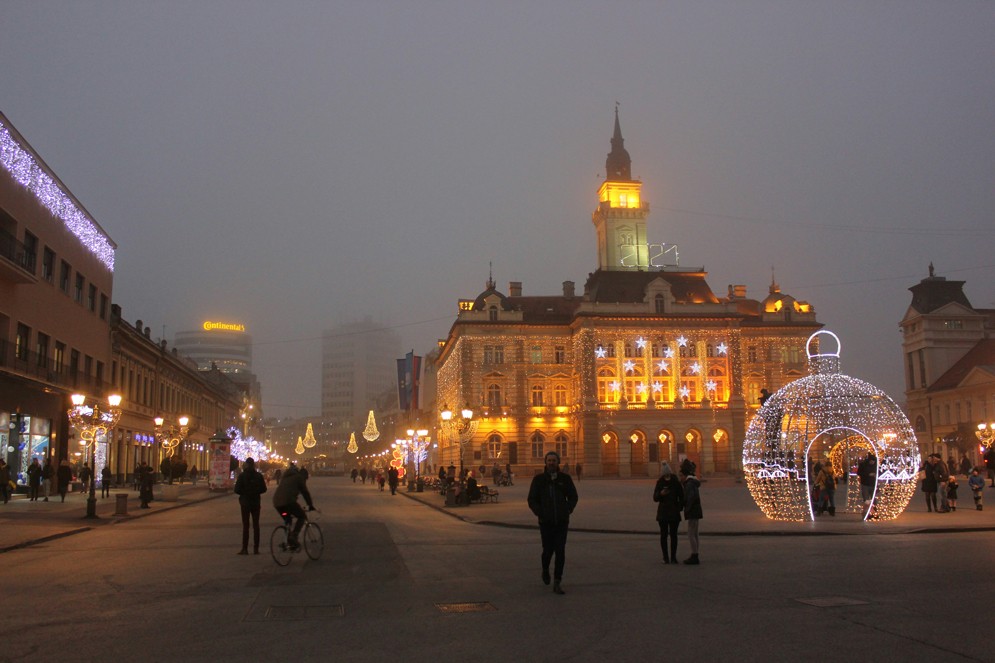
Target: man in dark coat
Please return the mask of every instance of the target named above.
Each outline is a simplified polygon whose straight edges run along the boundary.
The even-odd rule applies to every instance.
[[[862,502],[866,505],[870,503],[873,497],[877,480],[877,460],[874,454],[869,451],[864,458],[858,463],[857,474],[859,478]]]
[[[72,471],[67,460],[63,458],[56,472],[57,478],[57,485],[58,491],[61,497],[61,502],[64,502],[72,479]]]
[[[541,559],[543,583],[548,585],[550,581],[549,565],[551,560],[555,555],[553,591],[557,594],[564,594],[561,584],[565,561],[565,547],[569,524],[569,518],[578,503],[578,495],[574,484],[570,476],[559,470],[560,457],[558,453],[550,451],[545,455],[545,470],[533,478],[528,495],[527,502],[530,509],[538,519],[542,544],[542,554]]]
[[[41,478],[42,469],[37,458],[34,458],[26,471],[28,477],[29,495],[29,501],[37,501]]]
[[[388,483],[392,495],[395,495],[399,482],[399,473],[396,467],[391,467],[388,471]]]
[[[297,501],[298,496],[303,495],[310,511],[315,509],[304,475],[300,472],[296,465],[291,464],[282,477],[274,493],[273,500],[274,506],[280,515],[288,514],[297,518],[290,536],[291,544],[296,546],[299,533],[306,520],[306,515],[302,508]]]
[[[266,483],[262,474],[255,469],[254,458],[248,457],[244,463],[243,470],[237,479],[234,488],[234,493],[239,495],[242,521],[242,546],[238,554],[247,556],[248,552],[249,525],[251,519],[253,531],[254,554],[259,554],[260,530],[259,523],[261,504],[261,495],[267,491]]]

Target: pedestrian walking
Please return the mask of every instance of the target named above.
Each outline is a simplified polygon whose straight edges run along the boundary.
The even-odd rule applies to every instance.
[[[947,498],[947,484],[950,474],[950,470],[940,454],[935,454],[936,461],[935,468],[935,473],[937,477],[938,487],[938,495],[940,503],[940,512],[947,512],[950,510]]]
[[[390,488],[391,495],[395,495],[398,486],[399,480],[399,473],[396,467],[391,467],[388,471],[388,484]]]
[[[199,479],[199,472],[197,467],[194,463],[189,472],[191,480],[193,486],[196,487]]]
[[[378,471],[376,477],[376,482],[379,488],[379,492],[383,492],[386,479],[382,471]]]
[[[359,472],[357,468],[353,468],[351,472],[351,478],[353,483],[356,483],[356,480],[359,474]]]
[[[41,477],[42,469],[37,458],[33,458],[31,463],[28,467],[26,471],[28,477],[29,501],[37,501],[41,483]]]
[[[259,522],[261,505],[261,495],[267,491],[266,483],[262,474],[255,469],[255,460],[248,456],[243,466],[243,470],[236,480],[234,491],[239,497],[242,522],[242,545],[238,555],[248,555],[249,526],[251,518],[253,533],[253,554],[259,554],[260,532]]]
[[[688,541],[691,549],[691,556],[683,562],[688,565],[699,565],[699,522],[703,515],[700,497],[700,482],[696,476],[696,465],[687,458],[681,465],[682,484],[684,495],[684,517],[687,522]]]
[[[93,473],[86,461],[84,463],[79,473],[79,478],[82,484],[82,492],[88,492],[89,483],[93,478]]]
[[[660,543],[664,564],[679,563],[677,558],[678,530],[684,505],[684,496],[683,489],[679,480],[673,473],[669,463],[663,462],[661,468],[661,474],[654,487],[653,499],[657,504],[657,513],[656,517],[660,528]]]
[[[861,498],[864,512],[870,507],[875,491],[877,479],[877,460],[875,455],[870,450],[866,455],[858,464],[857,473],[859,479]]]
[[[576,463],[576,467],[575,472],[578,482],[582,479],[582,473],[583,467],[581,463]]]
[[[974,468],[971,473],[969,480],[969,485],[972,491],[972,496],[977,510],[983,510],[983,491],[985,484],[985,479],[981,475],[978,468]]]
[[[50,459],[46,458],[42,471],[42,493],[44,497],[43,501],[48,502],[51,492],[52,484],[55,478],[55,470],[52,465]]]
[[[139,490],[140,508],[145,509],[150,508],[149,504],[153,499],[153,490],[155,479],[155,474],[153,469],[144,461],[142,461],[139,470]]]
[[[565,562],[565,547],[569,526],[569,519],[578,502],[578,495],[571,477],[559,468],[560,457],[558,453],[551,451],[544,456],[544,471],[533,478],[528,495],[527,502],[530,509],[538,519],[542,545],[541,566],[541,579],[547,586],[550,582],[549,564],[554,557],[553,592],[561,595],[565,593],[561,585]]]
[[[973,468],[971,461],[968,458],[966,454],[962,453],[962,458],[961,458],[959,471],[966,477],[969,477]]]
[[[109,497],[112,473],[109,467],[106,464],[101,471],[101,497]]]
[[[922,471],[923,472],[921,489],[925,496],[928,512],[939,512],[936,495],[938,484],[935,468],[936,460],[935,455],[930,454]]]
[[[835,502],[834,497],[836,485],[836,478],[832,468],[832,462],[827,459],[822,465],[816,477],[816,481],[821,490],[817,516],[828,511],[830,516],[835,516]]]
[[[10,479],[10,468],[4,459],[0,458],[0,495],[2,495],[4,505],[9,502],[11,492]]]
[[[72,478],[72,471],[68,461],[69,460],[63,459],[60,463],[56,473],[57,489],[61,497],[61,502],[64,503]]]
[[[502,472],[498,463],[495,461],[492,467],[491,471],[492,481],[494,486],[498,486],[501,478]]]

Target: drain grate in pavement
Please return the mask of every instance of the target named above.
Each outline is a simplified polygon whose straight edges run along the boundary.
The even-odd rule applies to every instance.
[[[344,609],[342,605],[313,605],[309,606],[291,605],[284,606],[269,606],[266,610],[264,618],[269,620],[282,621],[295,621],[311,619],[318,619],[344,616]]]
[[[794,599],[799,602],[817,607],[837,607],[842,606],[865,605],[870,602],[867,601],[845,597],[833,596],[835,597],[824,597],[802,598]]]
[[[459,602],[455,603],[435,603],[436,607],[443,613],[465,613],[476,612],[495,611],[496,609],[493,605],[488,602]]]

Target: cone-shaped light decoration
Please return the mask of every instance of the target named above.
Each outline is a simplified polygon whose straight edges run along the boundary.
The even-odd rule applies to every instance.
[[[355,436],[354,432],[350,434],[350,438],[349,443],[346,450],[350,453],[357,453],[358,447]]]
[[[372,409],[369,413],[366,427],[363,432],[363,436],[367,441],[372,442],[379,438],[380,434],[376,426],[374,411]]]
[[[316,444],[316,440],[314,436],[313,431],[312,424],[308,422],[307,426],[306,433],[303,439],[303,446],[307,448],[313,448]]]
[[[295,453],[299,454],[303,454],[305,450],[302,439],[299,435],[298,439],[297,444],[295,448]]]

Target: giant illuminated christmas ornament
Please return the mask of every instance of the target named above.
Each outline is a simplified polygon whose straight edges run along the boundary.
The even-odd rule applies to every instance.
[[[375,418],[374,411],[370,410],[368,417],[368,421],[366,427],[363,432],[363,436],[368,442],[372,442],[379,438],[380,434],[377,428]]]
[[[744,442],[743,469],[749,490],[763,513],[771,519],[790,521],[815,520],[812,498],[816,464],[831,465],[837,476],[835,513],[858,514],[865,520],[892,520],[902,513],[915,493],[920,459],[915,435],[905,415],[888,395],[867,382],[840,373],[840,341],[831,331],[823,330],[811,335],[806,344],[809,362],[809,375],[788,384],[770,397],[750,423]],[[871,501],[866,504],[862,501],[857,466],[872,452],[877,461],[876,481]],[[813,341],[822,334],[836,340],[836,352],[812,352]]]
[[[305,449],[302,438],[299,436],[296,446],[294,450],[296,454],[300,455],[304,453]]]
[[[346,450],[350,453],[358,453],[358,447],[354,432],[351,432],[349,442]]]
[[[307,448],[313,448],[316,444],[316,439],[314,436],[312,424],[308,422],[305,435],[303,439],[303,446]]]

